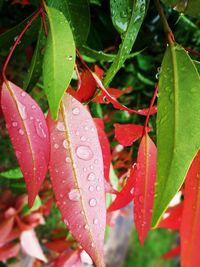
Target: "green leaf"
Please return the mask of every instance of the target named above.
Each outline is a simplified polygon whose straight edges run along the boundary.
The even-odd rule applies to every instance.
[[[193,60],[193,61],[198,72],[200,75],[200,62],[198,61]]]
[[[128,1],[130,0],[117,0],[119,1],[114,0],[110,0],[111,17],[113,24],[116,29],[120,34],[126,32],[131,15],[132,7],[134,0]]]
[[[74,40],[75,40],[77,46],[80,46],[86,42],[89,33],[90,27],[90,12],[88,0],[75,0],[77,1],[71,0],[60,0],[56,1],[52,0],[47,0],[48,6],[49,6],[57,9],[63,12],[69,23],[74,36]]]
[[[22,210],[23,215],[27,215],[34,211],[38,210],[42,204],[40,197],[37,195],[36,197],[33,205],[32,208],[28,208],[28,204],[25,204],[24,208],[23,206],[23,212]]]
[[[51,7],[47,7],[47,14],[49,19],[50,31],[48,35],[46,48],[44,57],[43,66],[43,71],[44,89],[47,96],[50,107],[52,117],[55,119],[57,118],[58,111],[61,99],[71,80],[74,68],[75,62],[75,46],[72,33],[69,25],[63,13]]]
[[[11,179],[19,179],[23,177],[23,175],[20,168],[14,168],[16,169],[11,169],[7,171],[2,172],[0,173],[0,177]]]
[[[0,54],[3,55],[7,55],[10,48],[13,44],[15,39],[20,33],[26,25],[29,20],[33,17],[36,12],[34,12],[27,18],[14,27],[5,32],[0,35]],[[22,39],[20,44],[17,46],[17,50],[19,49],[21,50],[22,49],[32,42],[37,39],[37,36],[40,23],[40,19],[38,18],[37,18],[26,32]]]
[[[107,72],[105,77],[104,82],[105,87],[107,87],[121,67],[122,67],[126,59],[127,59],[135,41],[139,31],[145,15],[146,6],[145,5],[145,0],[136,0],[132,2],[131,11],[131,15],[127,28],[127,30],[123,33],[122,38],[122,42],[120,46],[116,57]]]
[[[38,36],[37,44],[35,48],[34,52],[28,72],[24,80],[23,84],[23,88],[28,91],[29,91],[35,86],[39,79],[41,74],[42,68],[42,62],[44,50],[44,47],[46,42],[46,38],[44,34],[43,26],[42,22],[41,25],[40,30]]]
[[[163,2],[164,3],[172,7],[173,7],[173,9],[181,13],[183,13],[191,16],[196,18],[200,18],[200,7],[199,0],[162,0]]]
[[[99,61],[104,61],[111,62],[115,59],[116,55],[114,54],[109,54],[102,51],[98,51],[90,48],[91,47],[85,46],[84,45],[80,48],[80,52],[86,56],[93,58]]]
[[[167,48],[162,64],[159,85],[158,111],[157,118],[157,147],[158,151],[157,158],[157,167],[156,190],[152,225],[155,227],[158,223],[171,200],[183,184],[186,175],[192,161],[197,152],[200,147],[200,77],[193,62],[186,51],[180,46],[176,44]]]

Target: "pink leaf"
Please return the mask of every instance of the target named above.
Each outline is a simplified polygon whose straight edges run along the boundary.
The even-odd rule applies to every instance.
[[[11,217],[0,224],[0,245],[3,244],[10,233],[12,229],[14,221],[14,217]]]
[[[96,118],[94,120],[96,126],[99,139],[100,144],[101,146],[103,158],[104,166],[104,176],[107,181],[109,181],[110,166],[111,162],[111,157],[110,146],[108,138],[104,130],[104,123],[102,119]]]
[[[54,265],[54,267],[78,267],[82,266],[82,265],[80,257],[80,251],[78,250],[73,250],[69,249],[58,257]]]
[[[184,199],[182,219],[180,232],[181,238],[181,267],[196,267],[200,266],[200,252],[199,254],[200,240],[199,238],[200,234],[200,150],[192,162],[192,163],[187,174],[185,184],[184,195]]]
[[[49,140],[48,131],[44,115],[36,102],[25,92],[17,86],[10,82],[6,83],[3,83],[2,90],[1,104],[7,127],[17,158],[26,182],[27,190],[28,188],[29,208],[33,205],[36,196],[42,184],[46,174],[49,160]]]
[[[137,140],[142,137],[143,132],[144,128],[144,126],[135,124],[114,124],[115,130],[115,137],[120,144],[124,146],[128,146],[133,145],[131,144]],[[148,132],[152,129],[148,127]]]
[[[137,231],[139,236],[139,240],[142,245],[146,237],[151,226],[151,221],[153,205],[154,193],[154,189],[156,173],[156,146],[148,135],[149,134],[145,134],[142,138],[139,148],[138,152],[137,163],[137,167],[135,184],[134,201],[134,217]]]
[[[23,251],[28,255],[35,258],[45,262],[47,262],[47,260],[42,250],[35,233],[34,230],[31,229],[31,230],[24,231],[21,233],[20,240]]]
[[[54,192],[56,197],[57,203],[63,217],[64,221],[75,238],[93,259],[97,267],[104,267],[103,246],[106,217],[103,166],[103,161],[101,149],[96,128],[92,118],[90,114],[84,106],[70,95],[65,94],[61,103],[58,121],[54,123],[49,113],[48,118],[48,123],[51,136],[51,145],[50,174]]]
[[[178,246],[172,249],[168,252],[163,255],[162,256],[163,259],[168,259],[178,256],[180,253],[180,246]]]
[[[134,193],[135,175],[136,170],[133,164],[133,166],[131,169],[130,174],[125,185],[122,189],[118,194],[113,202],[108,209],[108,212],[114,211],[120,209],[124,207],[128,204],[133,200]]]
[[[159,223],[158,227],[161,228],[165,228],[173,230],[179,230],[180,228],[181,220],[182,216],[183,204],[179,204],[174,207],[169,208],[167,211],[168,214],[169,212],[169,215]]]
[[[4,261],[3,262],[9,259],[17,256],[19,252],[20,248],[20,245],[18,244],[9,244],[7,245],[6,245],[2,247],[0,247],[0,261]]]

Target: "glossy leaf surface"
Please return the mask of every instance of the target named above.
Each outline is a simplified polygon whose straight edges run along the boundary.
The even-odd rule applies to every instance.
[[[193,266],[195,267],[200,266],[200,255],[199,250],[200,242],[199,238],[200,232],[200,153],[199,151],[196,157],[195,157],[189,170],[186,179],[184,193],[184,202],[182,219],[180,235],[181,235],[181,267],[187,267]]]
[[[69,25],[63,13],[51,7],[47,7],[47,13],[50,27],[45,51],[43,65],[43,69],[44,89],[48,99],[52,116],[55,120],[57,117],[58,111],[61,99],[63,95],[71,80],[72,74],[74,69],[75,57],[75,46],[72,33]]]
[[[103,161],[101,149],[96,128],[91,116],[82,104],[68,94],[65,94],[62,101],[57,123],[51,120],[50,113],[48,117],[48,123],[51,136],[51,149],[50,172],[51,179],[58,206],[65,222],[74,237],[87,252],[95,262],[96,266],[105,266],[103,254],[103,245],[106,217],[103,166]]]
[[[128,23],[127,30],[123,33],[122,38],[122,42],[120,45],[117,55],[113,61],[112,65],[111,65],[106,74],[106,76],[104,80],[104,85],[107,87],[112,80],[115,75],[123,65],[125,61],[130,53],[137,36],[144,18],[146,9],[145,4],[146,6],[146,1],[144,0],[134,0],[136,1],[131,1],[131,4],[130,19]]]
[[[177,44],[167,48],[162,64],[159,85],[158,111],[157,120],[157,146],[158,150],[156,192],[155,203],[153,217],[153,226],[156,226],[169,203],[181,186],[188,171],[190,165],[200,146],[200,122],[199,118],[200,112],[200,104],[199,100],[200,92],[200,78],[194,64],[185,50]],[[188,75],[188,68],[190,71],[190,75]]]
[[[153,205],[154,193],[156,173],[156,146],[148,135],[149,134],[145,134],[142,138],[141,142],[139,146],[137,161],[137,169],[135,177],[135,181],[134,204],[134,217],[135,223],[139,238],[140,243],[143,244],[146,237],[151,226],[151,222]]]
[[[22,172],[25,180],[28,192],[29,204],[30,208],[33,204],[36,196],[44,180],[47,171],[49,160],[49,136],[45,118],[39,106],[29,95],[20,88],[9,81],[7,86],[4,82],[2,89],[2,95],[1,100],[2,108],[6,123],[7,128]]]

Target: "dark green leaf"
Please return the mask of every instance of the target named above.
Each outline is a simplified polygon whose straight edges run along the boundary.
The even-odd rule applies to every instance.
[[[23,88],[28,91],[29,91],[35,86],[38,81],[41,74],[42,68],[42,62],[44,50],[44,47],[46,42],[46,38],[44,34],[43,26],[42,22],[41,24],[40,30],[39,32],[37,42],[35,49],[28,72],[23,83]]]
[[[63,12],[69,23],[74,36],[74,40],[75,40],[77,46],[80,46],[86,42],[90,27],[90,11],[89,7],[88,0],[75,0],[77,1],[71,0],[63,0],[65,1],[60,0],[58,1],[48,0],[47,2],[49,6],[57,9]]]
[[[109,61],[107,62],[111,61],[112,62],[116,56],[115,54],[109,54],[105,53],[102,51],[97,51],[86,46],[82,46],[80,49],[80,52],[87,56],[95,59],[101,61]]]
[[[131,9],[131,15],[126,32],[123,33],[122,38],[122,42],[119,48],[119,50],[115,59],[110,67],[107,72],[104,81],[104,85],[107,87],[121,67],[122,67],[129,54],[130,53],[137,36],[144,18],[145,14],[145,0],[136,0],[135,2],[134,0]]]
[[[0,175],[2,177],[10,179],[19,179],[23,177],[23,175],[20,169],[21,168],[14,168],[16,169],[11,169],[7,171],[1,172]]]
[[[183,184],[186,175],[192,161],[197,152],[200,147],[200,103],[199,99],[200,95],[200,78],[193,62],[186,51],[180,46],[176,44],[167,48],[162,64],[159,85],[158,111],[157,118],[157,146],[158,150],[157,157],[157,168],[156,189],[155,202],[153,216],[153,226],[156,226],[171,200]]]
[[[53,118],[56,119],[61,99],[71,80],[74,68],[75,62],[75,46],[72,33],[69,25],[63,13],[51,7],[47,7],[47,13],[50,27],[50,31],[47,40],[47,44],[44,57],[43,66],[43,72],[44,86],[45,92],[47,96],[50,107],[51,113]]]

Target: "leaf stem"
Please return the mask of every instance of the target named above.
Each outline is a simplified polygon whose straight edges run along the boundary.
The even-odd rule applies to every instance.
[[[33,17],[29,20],[24,28],[15,41],[15,42],[10,51],[7,57],[3,66],[2,73],[3,80],[7,83],[8,81],[6,75],[6,70],[12,56],[14,51],[15,51],[15,50],[21,39],[27,30],[32,24],[41,13],[42,11],[42,7],[40,7]]]
[[[200,52],[197,51],[187,47],[184,47],[184,49],[190,53],[191,53],[199,57],[200,57]]]
[[[154,0],[155,5],[160,16],[161,22],[162,22],[164,31],[169,44],[171,46],[173,45],[175,41],[173,33],[169,25],[163,10],[160,3],[160,0]]]
[[[150,105],[147,116],[146,117],[144,125],[143,136],[147,133],[147,131],[148,123],[151,112],[151,110],[153,106],[157,95],[158,89],[158,84],[156,84],[156,85],[153,96],[151,100]]]

